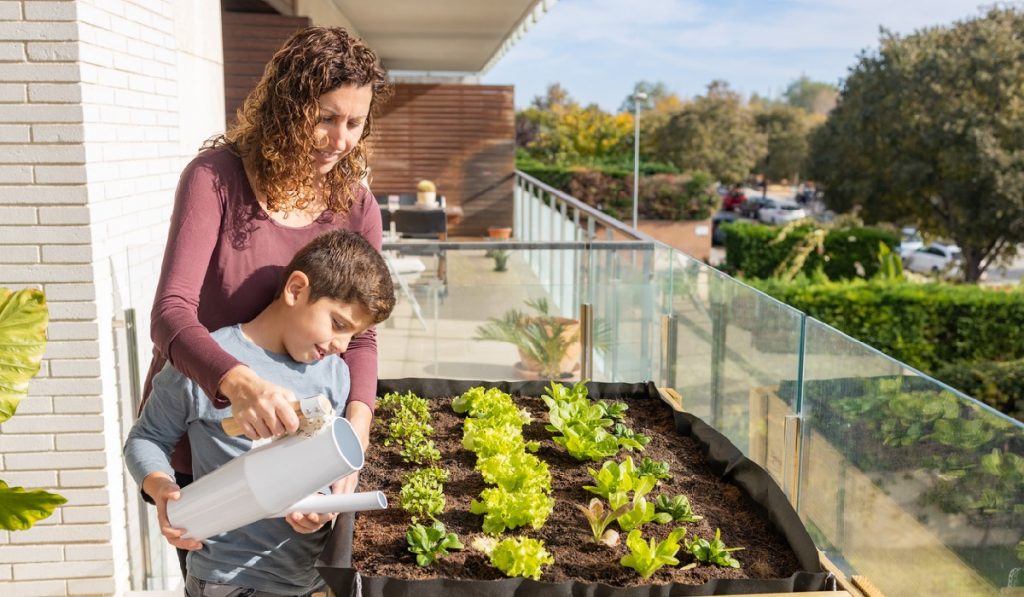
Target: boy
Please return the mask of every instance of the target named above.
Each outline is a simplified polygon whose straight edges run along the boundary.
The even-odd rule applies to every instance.
[[[144,492],[154,499],[161,531],[171,545],[189,550],[186,595],[307,595],[323,585],[313,566],[326,541],[328,530],[324,526],[335,515],[293,513],[284,519],[263,520],[200,542],[182,537],[184,530],[170,527],[166,513],[167,500],[181,497],[169,459],[177,440],[187,431],[192,446],[195,479],[206,475],[252,447],[251,439],[226,436],[220,422],[232,413],[227,409],[216,410],[197,384],[168,365],[154,379],[151,397],[129,435],[124,448],[127,467]],[[337,355],[345,351],[351,339],[389,316],[396,302],[387,263],[364,238],[348,231],[335,231],[321,235],[297,253],[285,270],[284,280],[275,300],[252,321],[218,330],[211,335],[226,350],[265,379],[292,390],[300,397],[323,393],[341,413],[349,392],[349,369]],[[331,488],[339,491],[342,481]]]

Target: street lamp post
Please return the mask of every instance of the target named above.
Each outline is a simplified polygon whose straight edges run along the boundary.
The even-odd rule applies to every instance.
[[[648,98],[647,94],[642,92],[638,92],[633,95],[635,115],[634,157],[633,203],[632,208],[632,225],[635,230],[638,226],[638,192],[639,170],[639,125],[640,103]]]

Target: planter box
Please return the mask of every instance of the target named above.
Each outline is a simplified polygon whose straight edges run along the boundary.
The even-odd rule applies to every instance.
[[[649,495],[685,493],[704,520],[692,524],[644,525],[644,536],[665,535],[672,527],[687,526],[689,536],[713,537],[715,527],[722,527],[722,538],[728,545],[748,548],[735,554],[743,569],[722,569],[704,563],[689,572],[670,567],[661,569],[644,585],[634,570],[622,568],[617,561],[627,552],[624,544],[611,549],[589,544],[590,531],[583,517],[571,504],[584,504],[592,496],[580,487],[589,482],[587,467],[600,468],[600,463],[574,462],[543,428],[545,411],[535,397],[543,394],[546,382],[485,382],[407,379],[379,382],[378,393],[411,391],[437,403],[431,408],[437,443],[461,441],[461,422],[453,424],[447,400],[479,385],[503,389],[532,411],[536,421],[523,429],[527,440],[544,438],[538,456],[550,465],[555,511],[544,528],[508,530],[503,536],[524,535],[545,539],[557,562],[538,581],[505,577],[470,549],[456,553],[427,569],[418,568],[405,548],[404,534],[409,518],[398,506],[397,492],[404,465],[375,439],[361,478],[366,488],[383,489],[391,502],[390,510],[340,518],[321,573],[334,592],[342,596],[456,595],[607,596],[745,594],[749,593],[815,591],[831,586],[830,574],[822,569],[815,546],[780,489],[764,470],[743,456],[728,440],[695,416],[674,410],[662,400],[653,384],[588,384],[591,399],[618,399],[628,403],[627,424],[653,438],[646,452],[638,454],[670,461],[673,478]],[[468,503],[484,485],[472,467],[474,456],[466,450],[443,448],[441,464],[453,477],[444,487],[449,503],[440,518],[468,546],[473,535],[480,534],[481,517],[468,513]],[[578,559],[563,565],[555,546]],[[678,554],[684,564],[691,560],[687,553]],[[373,539],[359,541],[368,532]]]

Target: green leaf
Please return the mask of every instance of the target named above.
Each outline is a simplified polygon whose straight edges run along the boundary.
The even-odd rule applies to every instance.
[[[9,530],[26,530],[32,527],[34,523],[50,516],[56,507],[66,503],[66,498],[59,495],[40,490],[27,491],[21,487],[9,487],[6,482],[0,480],[0,529]]]
[[[29,380],[38,372],[45,349],[48,318],[48,310],[43,292],[35,289],[29,289],[13,292],[0,288],[0,424],[13,416],[20,402],[27,394]]]

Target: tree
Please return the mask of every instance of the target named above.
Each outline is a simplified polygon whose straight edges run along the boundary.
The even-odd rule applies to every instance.
[[[783,96],[787,104],[794,107],[802,108],[811,113],[826,114],[835,107],[838,95],[838,90],[836,86],[828,83],[811,81],[808,77],[803,76],[789,84]]]
[[[1016,245],[1024,241],[1024,62],[1020,58],[1024,53],[1024,14],[1013,8],[995,7],[979,18],[958,22],[952,26],[924,29],[904,37],[883,30],[878,52],[862,54],[845,82],[838,105],[812,139],[811,175],[825,186],[827,204],[836,210],[858,208],[866,221],[914,221],[923,232],[955,241],[963,251],[965,280],[974,282],[994,262],[1016,254]]]
[[[757,132],[752,113],[742,103],[738,94],[729,89],[728,84],[722,81],[713,81],[708,87],[707,94],[684,105],[656,132],[654,156],[657,160],[672,163],[684,171],[702,170],[710,173],[717,179],[726,183],[737,183],[746,178],[758,159],[764,153],[765,139]]]
[[[808,135],[811,122],[810,114],[801,109],[783,104],[769,104],[754,115],[758,131],[766,138],[766,154],[760,161],[757,170],[763,173],[770,180],[788,179],[794,182],[798,181],[800,171],[807,158],[808,146]]]
[[[533,157],[551,163],[594,163],[619,159],[625,156],[632,147],[633,115],[625,113],[612,115],[602,111],[595,103],[582,108],[559,84],[551,84],[545,97],[537,96],[529,107],[516,115],[517,145],[526,149]]]
[[[625,98],[619,108],[619,112],[625,112],[634,113],[636,106],[634,96],[638,93],[644,93],[648,96],[640,105],[640,110],[647,111],[653,108],[658,102],[675,95],[669,91],[666,85],[662,82],[650,82],[642,80],[635,83],[633,92]]]

